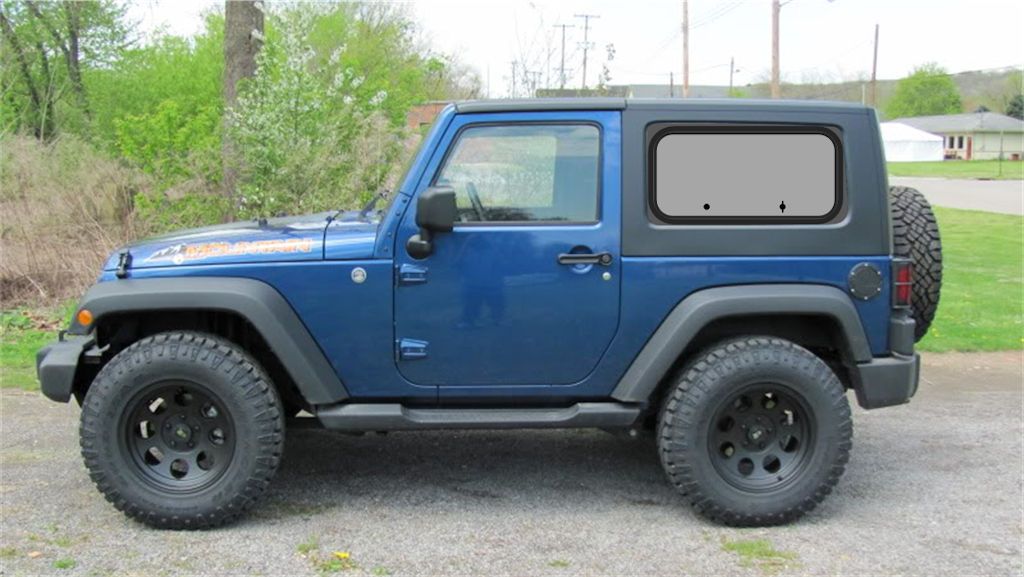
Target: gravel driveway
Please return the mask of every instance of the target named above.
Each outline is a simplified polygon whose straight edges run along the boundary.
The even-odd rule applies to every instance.
[[[528,575],[611,574],[800,574],[1009,575],[1022,573],[1022,356],[1015,353],[927,355],[920,392],[910,405],[870,412],[855,410],[854,457],[833,496],[798,524],[779,528],[742,530],[720,527],[696,517],[666,483],[650,442],[590,431],[433,432],[354,437],[314,430],[290,432],[284,464],[261,507],[235,526],[204,532],[159,532],[127,520],[103,500],[88,479],[77,452],[77,406],[52,404],[35,394],[3,390],[0,429],[0,574],[165,575],[190,574],[482,574]]]

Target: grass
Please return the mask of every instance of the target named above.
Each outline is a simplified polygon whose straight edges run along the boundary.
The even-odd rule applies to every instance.
[[[738,554],[741,567],[755,567],[767,574],[773,574],[785,568],[797,566],[797,555],[791,552],[776,550],[768,540],[761,539],[757,540],[741,540],[731,541],[722,538],[722,551]]]
[[[931,352],[1021,350],[1024,346],[1024,330],[1022,304],[1024,300],[1024,271],[1022,267],[1024,236],[1024,224],[1019,216],[936,207],[944,253],[944,278],[938,314],[928,334],[918,346],[919,350]],[[74,302],[69,302],[61,306],[38,310],[20,309],[0,312],[0,387],[38,390],[35,372],[35,352],[55,338],[57,329],[65,326],[74,309]]]
[[[951,160],[947,161],[909,162],[888,163],[888,176],[921,177],[935,177],[969,179],[984,179],[1019,180],[1024,179],[1024,161],[1017,161],[1003,160],[1000,175],[999,161],[995,160]]]
[[[19,309],[0,312],[0,387],[28,390],[38,390],[38,383],[35,373],[35,354],[42,346],[55,339],[59,328],[64,328],[71,316],[74,306],[72,301],[62,306],[36,310]]]
[[[53,562],[53,567],[57,569],[66,570],[75,568],[77,564],[75,560],[70,558],[61,558]]]
[[[1022,316],[1022,298],[1024,294],[1024,268],[1022,264],[1022,243],[1024,228],[1021,217],[1017,216],[936,207],[936,212],[943,244],[944,272],[942,291],[936,320],[917,348],[927,351],[979,351],[1018,350],[1024,347]]]

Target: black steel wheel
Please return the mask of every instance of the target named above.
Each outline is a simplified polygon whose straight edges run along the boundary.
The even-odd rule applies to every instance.
[[[709,456],[721,477],[738,489],[751,492],[772,491],[798,477],[808,463],[813,445],[813,416],[800,397],[787,388],[777,384],[755,384],[744,388],[723,402],[713,420],[709,423],[708,446]]]
[[[699,513],[715,521],[738,526],[764,526],[791,522],[815,508],[838,482],[848,460],[852,436],[850,410],[843,387],[832,370],[811,352],[791,342],[773,337],[745,336],[721,343],[692,358],[666,396],[659,418],[657,442],[662,465],[671,482]]]
[[[235,430],[230,414],[224,403],[203,385],[190,381],[162,381],[149,386],[130,401],[122,423],[124,449],[142,479],[160,489],[176,493],[198,492],[216,482],[229,467],[235,450]]]
[[[80,440],[83,457],[91,478],[105,497],[128,516],[157,528],[186,529],[213,527],[233,520],[250,508],[264,491],[279,465],[284,438],[284,419],[280,398],[264,371],[244,350],[217,336],[191,332],[167,332],[144,338],[118,353],[98,374],[85,396],[81,417]]]

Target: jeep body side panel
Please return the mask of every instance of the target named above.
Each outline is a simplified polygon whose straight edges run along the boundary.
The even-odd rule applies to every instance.
[[[150,269],[131,273],[134,279],[172,277],[190,283],[208,277],[236,279],[250,279],[268,285],[283,297],[312,337],[311,346],[302,346],[325,357],[335,374],[333,380],[343,382],[345,394],[354,399],[412,399],[432,402],[436,397],[436,387],[421,387],[408,382],[395,370],[392,316],[393,266],[389,260],[358,260],[278,264],[271,266],[239,265],[181,267]],[[352,271],[358,267],[365,270],[365,280],[361,283],[352,282]],[[346,396],[322,400],[317,396],[305,398],[312,404],[336,402]],[[203,301],[195,301],[193,308],[203,308]],[[126,281],[113,281],[105,284],[118,284]],[[305,395],[305,390],[296,378],[298,385]]]
[[[844,337],[848,355],[858,362],[870,361],[872,357],[867,338],[861,326],[857,312],[847,295],[835,287],[805,284],[767,284],[711,288],[699,291],[686,298],[671,311],[643,348],[613,392],[611,397],[624,402],[643,402],[647,400],[667,371],[702,328],[717,320],[739,315],[822,315],[832,318],[840,328]]]
[[[81,306],[93,312],[97,325],[112,315],[168,310],[172,311],[202,309],[237,313],[253,325],[276,354],[308,401],[312,403],[322,403],[336,401],[348,397],[346,391],[319,348],[289,304],[275,289],[265,283],[249,279],[229,278],[168,278],[129,280],[100,283],[91,288],[82,299]],[[73,334],[84,334],[87,330],[75,321],[69,332]]]
[[[872,112],[864,108],[815,104],[779,106],[771,103],[717,102],[630,102],[623,113],[623,254],[627,256],[792,256],[889,255],[891,245],[885,175],[879,160],[877,120]],[[763,127],[767,125],[826,127],[840,135],[845,163],[841,206],[838,215],[827,224],[662,224],[650,213],[648,205],[648,157],[651,140],[659,130],[672,126],[713,126],[734,127],[745,125]],[[735,170],[743,170],[743,158],[735,158]]]

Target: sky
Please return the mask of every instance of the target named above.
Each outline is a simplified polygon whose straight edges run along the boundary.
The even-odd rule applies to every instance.
[[[646,0],[535,1],[481,0],[473,1],[417,0],[407,3],[425,39],[436,51],[454,56],[478,73],[486,96],[509,96],[513,61],[520,82],[525,68],[541,86],[557,87],[560,79],[561,41],[560,23],[575,26],[566,29],[565,62],[568,87],[581,86],[584,20],[575,15],[596,14],[590,21],[586,85],[593,86],[606,63],[612,84],[658,84],[679,83],[682,72],[682,1]],[[935,62],[952,72],[1024,66],[1024,2],[1017,0],[783,0],[780,19],[780,59],[783,82],[811,82],[847,80],[870,77],[875,24],[880,26],[878,78],[900,78],[922,63]],[[771,0],[690,0],[690,85],[728,85],[731,58],[736,86],[767,80],[771,64]],[[220,3],[201,0],[139,0],[129,11],[146,33],[162,27],[172,34],[192,35],[202,27],[201,13]],[[609,61],[609,44],[615,49]]]

